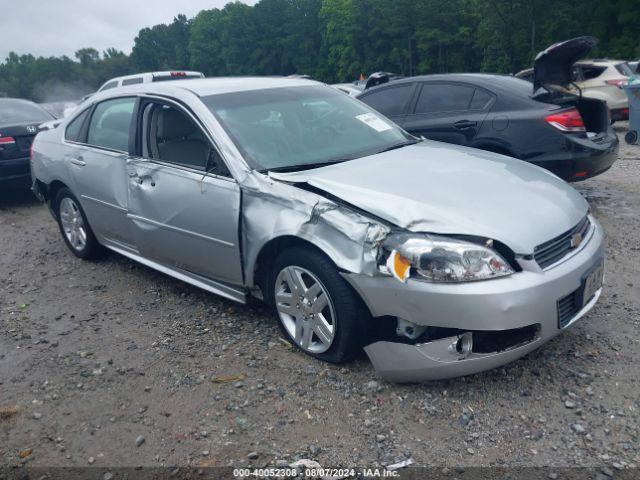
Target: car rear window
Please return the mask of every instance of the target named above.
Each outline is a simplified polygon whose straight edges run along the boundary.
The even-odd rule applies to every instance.
[[[17,99],[0,99],[0,125],[5,125],[27,123],[45,122],[55,118],[39,106],[29,101]]]
[[[616,70],[621,74],[627,76],[631,76],[635,73],[633,71],[626,62],[624,62],[616,65],[615,66]]]
[[[399,115],[404,113],[405,106],[412,92],[413,84],[409,83],[402,84],[377,90],[359,97],[360,100],[384,115],[389,116]]]

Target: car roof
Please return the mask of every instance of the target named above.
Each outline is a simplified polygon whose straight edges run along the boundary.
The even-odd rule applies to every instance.
[[[144,83],[105,90],[96,95],[96,98],[103,98],[131,93],[165,94],[170,95],[178,89],[189,91],[200,97],[218,94],[286,87],[318,85],[325,85],[317,81],[299,78],[273,77],[216,77],[212,78],[183,79],[178,81],[172,81]]]
[[[365,90],[362,95],[366,93],[392,85],[425,81],[430,81],[465,82],[488,87],[494,87],[508,89],[512,90],[513,81],[525,81],[512,75],[491,74],[479,73],[453,73],[451,74],[436,74],[408,77],[391,81],[369,89]]]
[[[623,60],[601,59],[589,59],[585,60],[581,60],[575,63],[578,65],[617,65],[621,63],[625,63],[627,62]]]

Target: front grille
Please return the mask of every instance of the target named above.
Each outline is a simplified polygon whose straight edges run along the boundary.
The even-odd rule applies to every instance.
[[[534,258],[540,267],[544,269],[558,261],[565,256],[572,250],[576,248],[585,238],[590,227],[590,221],[586,215],[575,227],[555,238],[535,247],[534,252]],[[578,234],[580,235],[580,240],[577,245],[572,245],[572,238]]]
[[[580,289],[577,290],[563,297],[557,301],[558,324],[559,328],[565,327],[578,312],[581,308],[577,299],[580,297]]]

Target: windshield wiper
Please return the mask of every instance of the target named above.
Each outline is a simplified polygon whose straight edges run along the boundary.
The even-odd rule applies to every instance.
[[[258,171],[262,173],[275,172],[291,172],[307,170],[326,166],[344,162],[350,160],[350,158],[343,158],[345,159],[330,160],[330,161],[311,163],[305,164],[289,165],[271,168],[266,168]]]
[[[375,153],[377,154],[382,153],[401,148],[407,146],[415,144],[420,142],[423,140],[419,140],[417,139],[415,140],[410,140],[393,145],[377,152]]]

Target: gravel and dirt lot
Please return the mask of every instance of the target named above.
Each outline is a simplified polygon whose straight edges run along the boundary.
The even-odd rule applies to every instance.
[[[65,466],[248,466],[284,465],[303,458],[316,460],[323,466],[376,466],[411,458],[419,466],[599,466],[606,476],[640,464],[640,148],[621,144],[620,160],[605,174],[577,185],[606,231],[607,261],[604,293],[596,307],[583,320],[539,350],[506,367],[465,378],[422,385],[395,385],[379,380],[365,356],[342,367],[321,363],[289,347],[282,339],[274,316],[260,304],[238,305],[194,288],[113,253],[94,263],[78,260],[68,251],[48,210],[25,192],[0,194],[0,465]]]

